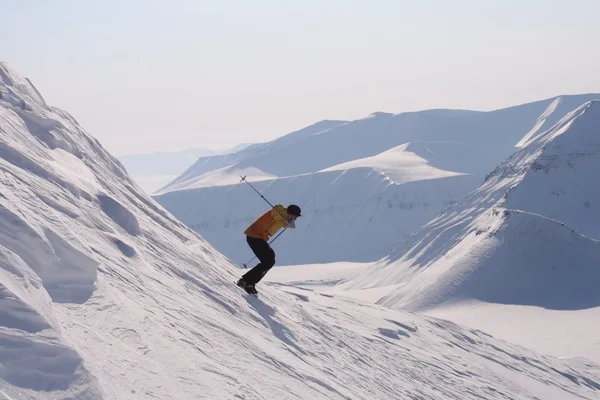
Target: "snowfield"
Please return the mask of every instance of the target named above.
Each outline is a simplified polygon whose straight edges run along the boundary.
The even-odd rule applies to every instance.
[[[243,272],[149,197],[129,178],[121,164],[65,112],[47,105],[32,84],[2,63],[0,69],[0,254],[0,395],[7,399],[349,399],[595,399],[600,395],[600,366],[590,361],[559,359],[537,353],[447,321],[285,285],[266,282],[259,285],[260,299],[248,296],[232,283]]]

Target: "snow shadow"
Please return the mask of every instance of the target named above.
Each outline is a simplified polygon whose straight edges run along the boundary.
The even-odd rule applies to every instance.
[[[135,257],[137,254],[136,250],[131,246],[122,241],[122,240],[116,238],[112,240],[114,243],[123,255],[129,258]]]
[[[59,235],[50,230],[46,230],[45,234],[52,246],[55,257],[55,262],[52,269],[47,271],[45,279],[43,278],[44,285],[49,294],[54,302],[82,303],[86,302],[91,296],[95,288],[98,262],[90,258],[75,248]]]
[[[38,275],[44,287],[54,302],[69,303],[84,303],[92,294],[95,288],[98,262],[83,253],[58,234],[49,229],[43,229],[43,236],[16,212],[0,205],[0,244],[23,260],[33,272]]]
[[[600,306],[600,263],[600,242],[581,235],[559,222],[531,214],[511,211],[504,226],[493,238],[502,244],[493,250],[469,278],[461,283],[459,291],[469,296],[486,302],[533,306],[556,310],[581,310]]]
[[[246,300],[250,306],[256,310],[258,314],[264,318],[271,330],[274,336],[290,347],[291,347],[300,353],[306,356],[306,352],[303,350],[295,343],[296,339],[292,332],[282,324],[275,319],[276,313],[275,309],[259,300],[249,296],[245,296]]]
[[[378,332],[382,335],[387,337],[390,338],[398,340],[402,336],[410,338],[410,335],[405,331],[401,329],[392,329],[380,327],[379,329],[378,327]]]
[[[548,265],[546,270],[540,272],[539,277],[527,276],[520,268],[526,263],[500,265],[496,268],[487,266],[473,274],[472,281],[464,285],[463,292],[483,302],[512,305],[534,306],[552,310],[573,311],[600,307],[600,270],[597,266],[573,263],[568,263]]]
[[[100,207],[105,214],[118,225],[128,233],[133,236],[136,236],[141,234],[140,226],[135,216],[125,207],[111,197],[106,195],[97,195],[100,205]]]
[[[0,362],[2,366],[0,373],[0,377],[7,382],[18,387],[39,391],[67,390],[78,377],[78,371],[82,360],[77,353],[70,349],[62,346],[42,343],[23,337],[12,336],[4,333],[0,333]]]
[[[16,329],[31,333],[36,333],[51,327],[36,311],[11,292],[6,286],[0,284],[0,326],[10,329]]]
[[[394,324],[400,327],[413,333],[416,333],[418,330],[419,329],[415,326],[410,326],[399,322],[394,320],[389,319],[385,319],[385,320]]]

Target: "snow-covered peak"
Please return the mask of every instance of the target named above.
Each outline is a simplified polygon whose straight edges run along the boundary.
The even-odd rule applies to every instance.
[[[377,274],[370,271],[352,282],[351,287],[368,286],[391,282],[389,272],[393,271],[392,276],[396,276],[398,282],[404,280],[402,270],[395,267],[394,262],[410,262],[411,266],[427,267],[444,258],[447,250],[453,248],[475,229],[479,216],[489,213],[496,215],[493,209],[515,209],[566,222],[573,222],[571,228],[579,229],[584,226],[590,233],[600,217],[600,209],[591,207],[592,202],[599,201],[597,185],[593,185],[595,173],[600,169],[600,102],[589,101],[569,113],[552,127],[539,135],[517,151],[487,176],[484,183],[454,206],[400,242],[394,250],[376,266]],[[589,202],[587,207],[584,198]]]
[[[596,101],[588,101],[565,115],[552,127],[532,137],[530,132],[526,134],[525,140],[521,140],[517,146],[520,150],[515,151],[508,160],[498,167],[490,176],[497,175],[499,171],[510,169],[510,167],[518,164],[525,168],[530,168],[537,158],[545,159],[558,157],[560,152],[563,156],[569,156],[571,151],[585,150],[587,146],[592,145],[591,153],[600,139],[597,131],[600,99]],[[559,98],[548,107],[555,110]],[[547,117],[547,111],[542,118],[544,121]]]
[[[0,91],[1,95],[0,99],[11,104],[16,107],[25,108],[45,108],[47,107],[44,99],[29,79],[21,76],[6,62],[0,62]]]
[[[4,141],[5,151],[21,153],[16,157],[24,157],[32,159],[33,164],[38,164],[41,169],[47,170],[48,175],[60,175],[66,168],[57,166],[63,162],[64,154],[59,152],[47,152],[47,150],[60,149],[78,159],[80,163],[96,166],[96,172],[101,176],[100,170],[106,169],[128,183],[133,184],[122,165],[118,160],[105,150],[97,140],[85,132],[75,119],[63,110],[46,105],[44,100],[30,80],[21,76],[5,63],[0,63],[0,91],[3,95],[0,99],[0,110],[5,134]],[[6,129],[9,125],[14,129]]]
[[[504,207],[532,212],[560,221],[582,234],[600,240],[600,187],[596,184],[600,167],[600,102],[596,101],[587,103],[563,119],[562,123],[558,124],[554,128],[534,139],[528,147],[537,146],[537,150],[528,156],[524,155],[519,156],[506,167],[510,168],[519,163],[530,167],[518,185],[506,197]],[[505,173],[499,170],[495,173]]]

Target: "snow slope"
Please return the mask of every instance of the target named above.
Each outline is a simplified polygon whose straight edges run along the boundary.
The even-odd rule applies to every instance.
[[[567,322],[571,335],[579,335],[582,346],[576,349],[578,354],[600,360],[600,344],[593,329],[588,329],[590,317],[598,318],[600,314],[600,250],[599,211],[600,191],[595,183],[600,165],[600,102],[588,102],[566,116],[553,127],[527,140],[509,159],[490,174],[483,185],[455,206],[402,241],[391,254],[340,288],[352,291],[379,288],[378,304],[443,316],[451,316],[457,321],[504,334],[509,330],[496,323],[506,315],[514,322],[511,336],[502,336],[535,347],[536,337],[548,335],[543,326],[534,326],[547,315],[555,322],[561,321],[558,310]],[[565,355],[565,349],[556,343],[569,344],[569,336],[557,341],[545,343],[544,351]],[[479,316],[492,312],[496,325],[488,318],[486,323],[474,317],[474,309]],[[574,322],[568,311],[588,310],[579,314],[585,317]],[[531,307],[538,308],[538,319],[532,319]],[[528,332],[528,340],[519,341],[519,333]],[[487,304],[517,306],[500,308],[496,306],[485,308]],[[522,311],[522,318],[515,318]]]
[[[231,283],[241,272],[198,236],[150,199],[125,173],[123,166],[65,112],[46,105],[33,86],[3,63],[0,67],[0,248],[0,394],[7,399],[188,399],[192,398],[243,399],[409,399],[420,398],[475,399],[536,398],[593,399],[600,393],[600,365],[591,363],[547,357],[447,321],[371,306],[284,286],[260,284],[261,300],[246,295]]]
[[[412,182],[446,178],[467,175],[465,174],[442,170],[431,167],[426,160],[412,152],[408,151],[409,144],[405,144],[393,148],[375,156],[365,158],[351,161],[328,168],[322,171],[345,171],[351,169],[370,169],[385,175],[392,182],[396,184],[402,184]]]

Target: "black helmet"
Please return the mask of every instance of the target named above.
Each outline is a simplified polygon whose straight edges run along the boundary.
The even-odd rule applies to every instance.
[[[299,206],[292,204],[287,207],[287,213],[295,215],[299,217],[301,216],[301,210]]]

